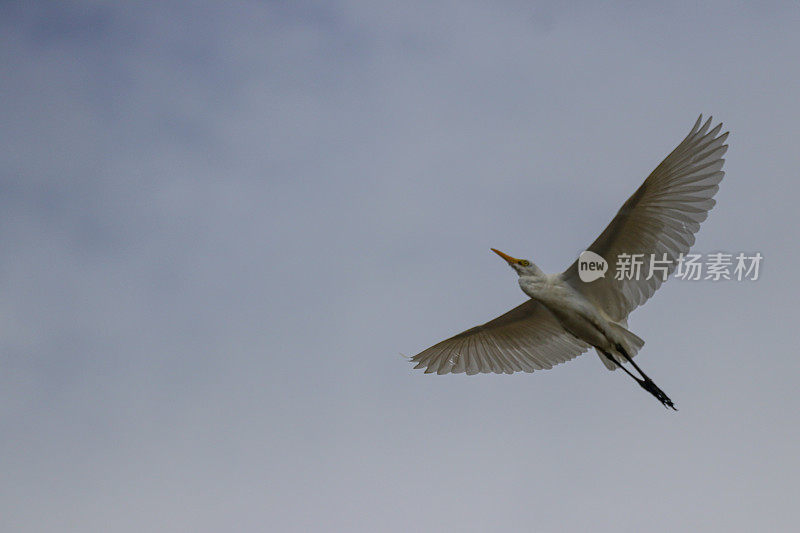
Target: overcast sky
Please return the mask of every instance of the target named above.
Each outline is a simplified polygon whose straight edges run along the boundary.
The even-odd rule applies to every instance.
[[[795,531],[797,527],[800,426],[797,277],[800,8],[794,3],[597,4],[589,2],[363,2],[170,3],[3,2],[0,15],[0,525],[2,531],[514,531]],[[762,252],[761,278],[755,282],[669,282],[629,320],[631,329],[648,342],[637,360],[681,409],[669,412],[621,372],[608,372],[593,352],[550,371],[508,376],[425,376],[402,358],[523,302],[514,274],[489,248],[532,259],[547,272],[561,271],[589,244],[648,173],[685,136],[699,113],[712,114],[731,131],[725,179],[694,251]]]

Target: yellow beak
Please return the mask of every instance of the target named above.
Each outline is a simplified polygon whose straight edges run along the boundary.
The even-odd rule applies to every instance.
[[[497,254],[505,260],[510,264],[515,263],[520,263],[521,259],[518,259],[510,256],[496,249],[492,248],[490,249]]]

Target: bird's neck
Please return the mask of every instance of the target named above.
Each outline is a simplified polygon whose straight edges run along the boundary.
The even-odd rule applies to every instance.
[[[526,274],[519,277],[519,284],[521,289],[532,298],[538,299],[543,298],[553,290],[557,283],[557,279],[558,275],[551,275],[542,273],[538,274]]]

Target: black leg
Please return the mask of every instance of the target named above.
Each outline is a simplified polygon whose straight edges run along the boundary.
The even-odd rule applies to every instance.
[[[678,411],[672,401],[632,360],[621,346],[617,344],[617,348],[625,359],[633,365],[635,369],[639,372],[644,379],[641,379],[632,374],[628,369],[618,362],[608,353],[603,350],[602,354],[623,370],[642,387],[662,403],[666,407]]]
[[[616,348],[621,355],[641,374],[644,379],[650,379],[642,370],[627,353],[627,351],[620,344],[616,344]]]

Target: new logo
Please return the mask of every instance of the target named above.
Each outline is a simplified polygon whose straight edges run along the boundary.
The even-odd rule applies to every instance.
[[[608,269],[608,265],[604,258],[593,252],[588,250],[581,253],[578,259],[578,272],[580,279],[584,282],[591,282],[599,278],[604,277]]]

